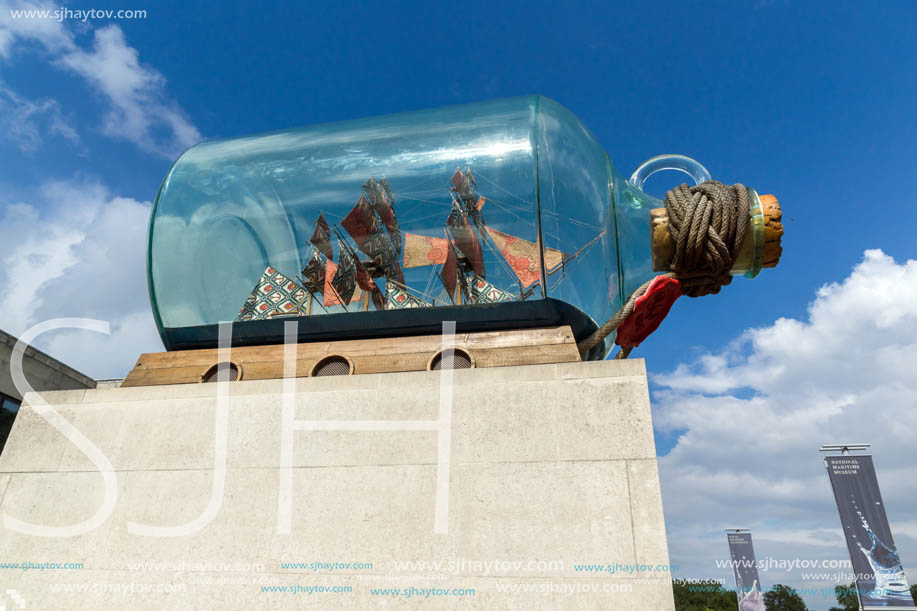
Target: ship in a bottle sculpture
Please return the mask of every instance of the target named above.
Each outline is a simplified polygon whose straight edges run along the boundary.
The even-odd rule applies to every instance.
[[[150,297],[159,331],[168,351],[216,347],[220,321],[233,321],[233,346],[282,344],[285,321],[296,320],[300,342],[439,334],[443,321],[455,321],[459,333],[569,326],[577,342],[585,341],[674,256],[662,202],[641,192],[643,179],[658,169],[682,169],[698,183],[710,178],[703,166],[685,157],[668,154],[645,163],[629,180],[620,175],[594,136],[571,112],[549,98],[526,97],[343,122],[199,144],[182,155],[168,173],[157,196],[150,227],[148,265]],[[777,201],[749,190],[748,227],[730,273],[752,277],[779,259],[779,233],[768,232],[780,222]],[[612,347],[613,332],[583,353],[583,358],[603,359]]]

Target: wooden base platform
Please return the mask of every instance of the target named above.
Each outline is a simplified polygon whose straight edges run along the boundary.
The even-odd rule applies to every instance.
[[[414,371],[437,369],[442,345],[442,335],[343,341],[300,343],[297,348],[297,377]],[[567,326],[511,331],[455,334],[455,368],[512,366],[517,365],[581,361],[572,330]],[[215,380],[218,352],[217,348],[142,354],[121,386],[127,387],[199,383]],[[283,377],[283,344],[232,348],[230,359],[232,372],[230,379],[243,380],[278,379]]]

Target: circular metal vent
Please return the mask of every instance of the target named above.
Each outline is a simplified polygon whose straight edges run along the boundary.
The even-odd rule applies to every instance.
[[[431,370],[452,369],[469,369],[473,367],[473,362],[469,354],[463,350],[459,349],[454,349],[451,357],[443,358],[443,353],[441,352],[435,355],[432,360],[429,369]]]
[[[212,366],[202,377],[202,383],[208,383],[228,381],[237,381],[240,377],[240,372],[239,368],[235,363],[220,363]]]
[[[324,358],[317,363],[312,370],[311,376],[315,377],[326,376],[350,375],[352,372],[352,366],[350,361],[344,357],[335,355]]]

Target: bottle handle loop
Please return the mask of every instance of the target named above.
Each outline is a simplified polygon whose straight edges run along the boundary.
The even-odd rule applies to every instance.
[[[712,178],[707,169],[699,162],[686,156],[674,154],[667,154],[654,157],[646,161],[636,168],[629,181],[633,186],[642,191],[645,182],[652,174],[666,170],[676,170],[689,175],[698,184]]]

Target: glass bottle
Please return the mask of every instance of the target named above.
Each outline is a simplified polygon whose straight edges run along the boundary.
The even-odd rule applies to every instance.
[[[649,237],[650,211],[663,203],[641,192],[644,179],[660,169],[679,169],[699,182],[710,177],[702,165],[686,157],[669,154],[643,164],[628,181],[618,172],[594,135],[568,109],[545,97],[529,96],[299,128],[199,144],[183,154],[170,169],[157,195],[149,227],[148,276],[151,305],[167,350],[215,347],[219,321],[236,320],[232,336],[236,346],[283,342],[283,320],[297,317],[301,341],[439,333],[444,320],[456,320],[458,332],[570,325],[579,341],[614,314],[631,291],[653,275]],[[263,292],[284,287],[261,282],[266,270],[281,273],[273,278],[309,286],[311,291],[266,295],[252,293],[259,281]],[[753,253],[734,273],[757,273],[761,260]],[[613,334],[589,353],[588,358],[603,358],[612,346]],[[322,268],[329,275],[325,282],[308,282],[304,270]],[[349,263],[355,259],[360,282],[350,297]],[[240,314],[248,299],[249,306],[282,303],[284,307]]]

